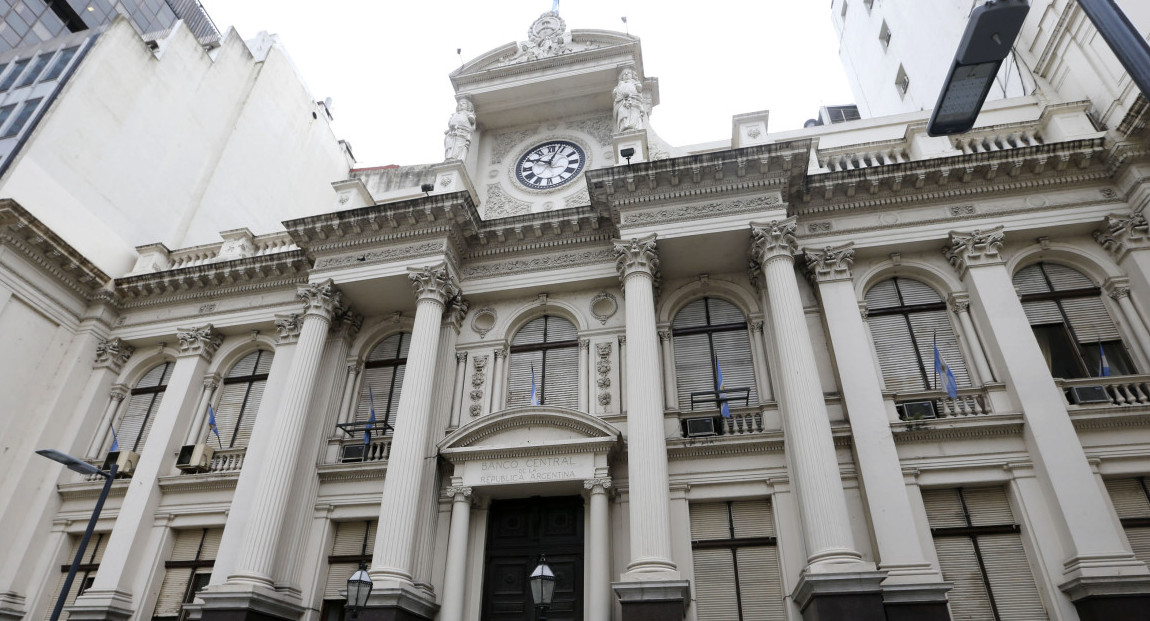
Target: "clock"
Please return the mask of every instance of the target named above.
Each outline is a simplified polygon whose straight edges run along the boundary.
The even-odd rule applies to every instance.
[[[553,140],[531,148],[519,158],[516,164],[515,177],[519,183],[530,189],[543,190],[559,187],[575,179],[584,168],[586,161],[585,153],[581,147],[572,142],[564,140]]]

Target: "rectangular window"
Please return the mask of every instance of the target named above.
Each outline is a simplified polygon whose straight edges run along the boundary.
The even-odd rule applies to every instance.
[[[335,523],[335,535],[331,553],[328,557],[328,572],[323,597],[321,616],[322,621],[343,621],[345,597],[339,592],[346,589],[347,581],[361,565],[370,566],[376,536],[377,520],[351,521]]]
[[[208,584],[222,537],[223,528],[205,528],[176,531],[171,558],[165,565],[165,575],[153,614],[153,620],[165,619],[175,621],[182,621],[187,617],[182,605],[192,602],[196,593]]]
[[[66,49],[60,52],[55,61],[43,77],[41,81],[49,81],[57,79],[64,71],[78,50],[77,45]]]
[[[785,599],[783,594],[772,507],[770,500],[763,500],[692,503],[690,509],[695,598],[699,619],[742,621],[782,621],[786,619]]]
[[[24,128],[30,118],[42,100],[41,97],[24,102],[10,125],[0,137],[1,138],[9,138],[18,135]]]
[[[900,96],[905,96],[909,89],[910,79],[902,65],[900,65],[896,77],[895,84]]]
[[[47,53],[37,56],[33,65],[25,74],[16,87],[21,88],[34,84],[47,66],[54,53]]]
[[[8,104],[0,108],[0,127],[4,126],[3,125],[11,115],[15,108],[17,104]]]
[[[86,548],[77,572],[66,599],[65,610],[59,618],[63,621],[68,618],[67,607],[72,605],[77,597],[90,587],[93,582],[103,556],[108,533],[95,533],[90,539]],[[46,621],[49,617],[62,590],[72,563],[79,548],[81,537],[73,537],[68,555],[61,566],[57,584],[53,591],[51,600],[52,606],[44,617]]]
[[[1136,478],[1110,479],[1105,481],[1106,487],[1134,554],[1138,561],[1150,562],[1150,488],[1144,476]]]
[[[11,72],[4,76],[4,77],[0,82],[0,92],[6,91],[10,89],[22,73],[31,60],[29,59],[22,59],[14,62]]]
[[[892,37],[892,33],[884,19],[880,29],[879,38],[884,50],[888,48]]]
[[[1005,491],[1001,488],[923,490],[922,496],[944,579],[954,583],[953,590],[948,595],[953,619],[980,619],[1000,621],[1044,620],[1048,618],[1038,593],[1022,543],[1019,526],[1015,522]]]

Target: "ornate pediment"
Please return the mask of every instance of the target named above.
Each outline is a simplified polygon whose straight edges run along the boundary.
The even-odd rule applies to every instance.
[[[610,452],[620,441],[621,435],[616,428],[596,417],[566,408],[546,406],[526,406],[512,408],[477,419],[452,433],[439,444],[440,453],[453,462],[487,458],[505,453],[532,454],[579,452]]]

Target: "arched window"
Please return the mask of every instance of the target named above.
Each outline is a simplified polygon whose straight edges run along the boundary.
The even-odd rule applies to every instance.
[[[578,331],[570,321],[556,316],[545,315],[531,321],[521,328],[512,339],[510,351],[508,379],[508,406],[531,405],[531,398],[533,373],[538,404],[571,408],[577,408],[579,380],[578,365]]]
[[[388,432],[394,425],[399,403],[411,338],[411,333],[401,332],[384,339],[372,349],[365,360],[364,369],[364,377],[361,385],[358,405],[355,416],[355,421],[360,422],[369,420],[373,399],[376,416],[377,426],[373,433],[384,431],[386,422]]]
[[[724,390],[748,389],[748,404],[757,404],[754,368],[745,316],[737,306],[723,299],[705,297],[688,304],[679,311],[672,323],[672,331],[679,407],[683,412],[692,410],[692,392],[714,392],[718,386],[718,369],[722,371]],[[704,397],[696,400],[695,408],[711,409],[719,407],[713,400],[707,402]],[[730,405],[743,406],[741,398]]]
[[[146,373],[131,391],[127,409],[117,429],[118,449],[139,453],[145,443],[155,415],[161,404],[165,389],[175,364],[171,362],[165,362]]]
[[[1110,375],[1128,375],[1134,371],[1119,333],[1101,298],[1101,291],[1087,276],[1067,266],[1041,262],[1023,268],[1015,274],[1013,281],[1033,331],[1053,376],[1063,378],[1097,377],[1103,375],[1100,352],[1104,351]]]
[[[946,303],[934,289],[921,282],[906,278],[896,277],[876,284],[866,293],[867,319],[887,389],[896,392],[912,392],[943,389],[942,378],[936,377],[934,351],[936,344],[943,363],[950,367],[959,387],[971,385],[948,315]]]
[[[272,352],[257,350],[243,357],[238,363],[234,365],[225,378],[218,405],[215,409],[216,422],[219,435],[218,440],[209,428],[206,443],[222,448],[236,448],[245,447],[249,441],[259,407],[265,388],[273,357]]]

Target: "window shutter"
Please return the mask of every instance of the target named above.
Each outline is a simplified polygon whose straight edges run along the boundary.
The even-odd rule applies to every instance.
[[[236,448],[245,447],[249,442],[266,384],[266,380],[257,380],[245,385],[249,388],[246,404],[240,415],[238,426],[235,432],[235,436],[230,445]]]
[[[986,569],[996,605],[1000,618],[1004,621],[1045,621],[1047,616],[1033,578],[1019,534],[978,535],[977,541]]]
[[[578,357],[579,351],[577,346],[549,350],[545,351],[545,375],[541,402],[545,405],[563,407],[574,409],[578,407],[579,379]],[[528,400],[530,387],[528,383]]]
[[[213,528],[206,531],[201,548],[199,560],[215,560],[218,553],[223,532],[223,528]]]
[[[748,405],[758,405],[758,399],[755,383],[754,366],[751,352],[748,332],[744,329],[735,331],[711,333],[711,337],[715,353],[722,371],[725,388],[750,388]]]
[[[1150,527],[1126,527],[1125,532],[1136,559],[1145,563],[1150,564]]]
[[[151,414],[158,408],[162,399],[163,393],[145,393],[130,396],[127,409],[117,429],[117,437],[120,449],[133,451],[138,447],[142,447],[146,439],[147,429],[150,425]]]
[[[896,282],[902,297],[903,304],[909,306],[913,305],[939,303],[943,301],[941,296],[932,288],[928,285],[919,281],[905,278],[897,278]]]
[[[1136,518],[1150,518],[1150,500],[1138,479],[1130,478],[1123,479],[1109,479],[1105,481],[1106,487],[1119,518],[1125,519]]]
[[[894,279],[888,279],[873,286],[867,293],[864,298],[866,302],[868,310],[878,310],[897,307],[901,305],[899,298],[898,291]]]
[[[710,319],[710,325],[720,325],[736,323],[745,323],[745,317],[741,310],[729,301],[717,298],[703,298],[706,300]]]
[[[332,552],[332,556],[342,556],[369,555],[373,552],[369,546],[365,553],[364,544],[368,526],[368,522],[362,521],[338,522]]]
[[[969,376],[946,310],[913,312],[909,316],[919,345],[924,367],[931,378],[931,384],[935,387],[934,372],[935,368],[933,348],[936,343],[941,357],[954,373],[958,386],[970,386]],[[941,377],[936,387],[941,387]]]
[[[991,526],[1015,523],[1004,488],[998,487],[990,488],[974,488],[961,490],[973,526]]]
[[[756,500],[752,501],[736,501],[731,504],[731,512],[734,529],[734,537],[739,538],[764,537],[775,536],[775,529],[772,504],[767,500]]]
[[[777,548],[773,546],[738,547],[736,554],[742,609],[742,621],[786,621],[786,611]]]
[[[89,574],[86,572],[78,572],[75,577],[66,600],[64,609],[60,617],[61,621],[68,619],[70,615],[66,609],[73,605],[85,580]],[[53,592],[51,603],[44,615],[44,621],[49,621],[56,602],[67,578],[67,571],[61,573]]]
[[[532,368],[534,372],[537,392],[542,390],[543,350],[517,352],[510,354],[509,360],[507,406],[523,406],[530,405],[532,374]]]
[[[931,528],[960,527],[966,527],[967,525],[958,491],[954,489],[946,489],[942,490],[922,490],[922,496],[929,523]]]
[[[1074,269],[1063,265],[1050,263],[1040,263],[1042,267],[1054,288],[1054,291],[1069,291],[1077,289],[1092,288],[1095,286],[1089,277]]]
[[[672,323],[672,329],[707,326],[706,315],[706,299],[703,298],[690,303],[683,307],[676,316]]]
[[[734,570],[734,562],[732,551],[728,549],[698,549],[693,552],[694,559],[695,593],[698,618],[710,621],[739,621],[739,613]]]
[[[937,537],[934,542],[944,580],[951,582],[955,585],[948,595],[953,620],[985,620],[994,619],[993,613],[981,571],[978,564],[973,541],[966,537]]]
[[[331,556],[365,556],[369,558],[372,554],[377,527],[377,521],[358,521],[340,522],[336,524],[336,532],[332,547]],[[330,564],[324,592],[324,599],[344,599],[338,592],[346,589],[347,580],[360,567],[358,562],[337,562]]]
[[[924,384],[918,359],[904,315],[885,315],[867,318],[867,323],[871,333],[887,389],[896,392],[914,392],[924,390]]]
[[[1052,300],[1036,300],[1023,302],[1022,306],[1031,326],[1053,324],[1063,324],[1064,320],[1056,302]]]
[[[193,568],[167,568],[154,612],[152,617],[175,617],[179,615],[183,603],[193,574]]]
[[[1018,271],[1013,278],[1013,283],[1017,291],[1020,295],[1024,295],[1038,293],[1046,293],[1052,291],[1047,283],[1040,264],[1033,264]]]
[[[570,322],[560,317],[552,316],[547,316],[547,343],[554,343],[578,339],[578,332],[576,327]]]
[[[714,379],[711,363],[710,342],[707,334],[691,334],[673,336],[679,406],[681,411],[687,412],[691,411],[691,392],[715,390]]]
[[[226,448],[231,448],[235,445],[234,438],[237,425],[248,389],[248,383],[235,383],[222,385],[220,400],[218,404],[214,409],[217,427],[220,436],[218,444],[215,440],[214,435],[209,426],[206,430],[205,442],[209,444],[215,444],[218,449],[220,443]]]
[[[327,580],[324,592],[324,599],[346,599],[339,594],[341,590],[346,590],[347,586],[347,581],[358,569],[358,563],[331,563],[329,567]]]
[[[689,503],[689,511],[692,540],[699,540],[730,539],[730,530],[727,503],[723,502],[716,503]]]
[[[1079,344],[1094,344],[1100,341],[1120,341],[1121,337],[1107,310],[1105,305],[1100,297],[1091,297],[1063,299],[1061,303]]]
[[[544,333],[546,321],[546,316],[535,319],[529,322],[518,331],[511,341],[512,346],[544,343]]]

